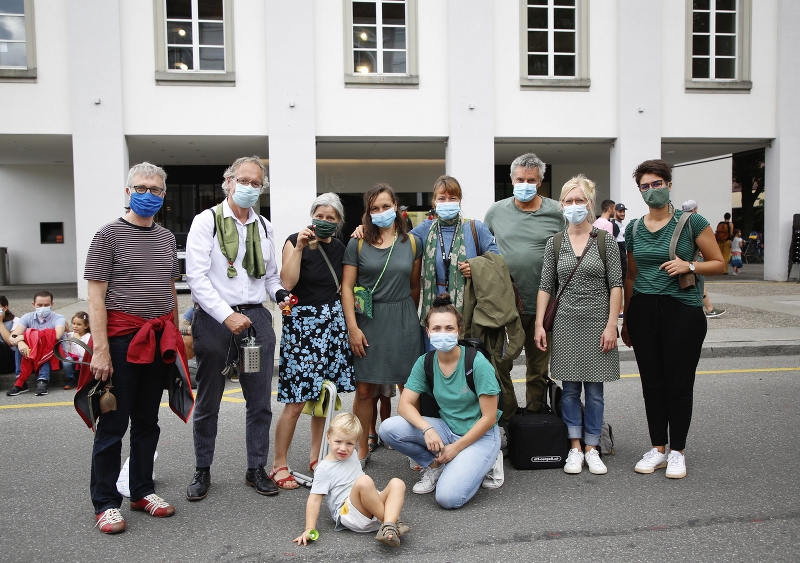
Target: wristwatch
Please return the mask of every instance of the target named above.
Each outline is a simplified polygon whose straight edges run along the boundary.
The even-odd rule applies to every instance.
[[[689,262],[689,268],[690,272],[695,272],[695,266],[694,262]]]

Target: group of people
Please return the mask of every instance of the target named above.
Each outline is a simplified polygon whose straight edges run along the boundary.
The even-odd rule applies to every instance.
[[[260,370],[239,374],[246,410],[247,485],[266,497],[298,486],[286,460],[297,422],[307,403],[322,400],[323,381],[333,381],[339,393],[355,392],[352,413],[339,414],[323,437],[324,418],[312,417],[308,468],[315,475],[306,511],[306,531],[294,541],[304,544],[313,538],[323,495],[339,530],[377,531],[377,540],[396,546],[409,528],[399,520],[406,485],[394,478],[381,493],[363,472],[370,459],[369,431],[374,426],[376,398],[395,385],[401,390],[397,416],[382,419],[378,433],[383,443],[411,460],[423,473],[413,492],[433,493],[440,506],[451,509],[465,505],[483,485],[500,457],[502,429],[517,407],[510,376],[512,362],[491,362],[458,342],[465,332],[464,305],[468,286],[483,261],[500,254],[514,283],[526,357],[526,408],[541,411],[549,374],[564,383],[563,415],[572,444],[564,472],[607,473],[597,451],[604,411],[603,384],[620,378],[616,330],[621,316],[623,341],[634,348],[641,376],[651,447],[634,469],[641,474],[666,466],[668,478],[686,475],[684,451],[691,418],[694,376],[707,326],[696,276],[723,273],[722,257],[708,222],[696,212],[686,217],[670,203],[671,169],[663,160],[648,160],[637,167],[633,177],[650,212],[622,227],[626,206],[604,201],[602,218],[594,218],[595,184],[581,174],[565,183],[557,200],[538,194],[546,164],[534,154],[524,154],[512,162],[513,197],[493,203],[482,222],[461,216],[462,190],[456,178],[442,175],[433,186],[434,216],[410,230],[392,187],[378,183],[365,193],[362,223],[345,246],[339,239],[345,212],[336,194],[324,193],[311,202],[310,221],[282,244],[280,273],[271,224],[252,209],[269,182],[259,157],[238,158],[224,173],[222,203],[195,216],[187,239],[186,272],[194,304],[191,332],[197,367],[193,428],[196,461],[186,499],[199,502],[209,494],[221,397],[243,340],[261,347]],[[144,162],[131,168],[125,190],[131,199],[128,212],[96,233],[86,260],[93,347],[90,371],[98,381],[112,376],[119,408],[99,415],[92,460],[91,492],[97,525],[106,534],[126,529],[115,484],[119,471],[121,440],[131,422],[130,507],[160,517],[173,515],[174,507],[155,493],[151,468],[159,433],[158,406],[169,370],[185,363],[186,350],[180,337],[174,280],[178,272],[174,236],[152,220],[164,200],[166,174],[158,167]],[[273,464],[268,466],[273,361],[276,343],[267,297],[284,309],[277,396],[284,407],[276,425]],[[422,416],[420,402],[425,393],[437,400],[439,416]],[[559,301],[550,333],[545,327],[545,310],[556,295]],[[330,455],[318,463],[323,438],[330,444]]]

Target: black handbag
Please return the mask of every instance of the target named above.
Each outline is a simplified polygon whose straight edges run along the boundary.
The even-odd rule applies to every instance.
[[[561,418],[552,411],[557,407],[558,386],[550,379],[545,390],[542,412],[531,413],[527,407],[518,409],[516,414],[511,417],[508,426],[508,458],[517,470],[563,468],[570,448],[567,427]]]

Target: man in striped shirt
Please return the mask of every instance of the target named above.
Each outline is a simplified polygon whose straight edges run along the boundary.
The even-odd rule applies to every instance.
[[[97,526],[103,533],[119,533],[127,528],[119,509],[123,499],[115,485],[120,472],[122,439],[130,422],[130,509],[145,511],[158,518],[174,515],[174,507],[155,494],[153,479],[153,461],[159,437],[158,414],[166,379],[177,352],[165,344],[178,332],[177,299],[174,280],[179,274],[174,234],[152,221],[164,201],[166,173],[161,168],[146,162],[131,167],[125,192],[130,196],[130,208],[124,216],[102,227],[94,237],[87,255],[84,276],[88,281],[89,315],[92,320],[93,355],[90,369],[96,380],[106,380],[113,375],[113,389],[118,409],[100,415],[94,440],[90,488]]]

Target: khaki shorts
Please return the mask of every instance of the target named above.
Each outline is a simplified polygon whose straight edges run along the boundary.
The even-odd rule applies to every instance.
[[[368,518],[352,505],[348,496],[339,511],[339,523],[352,531],[364,533],[376,531],[380,529],[382,522],[375,517]]]

